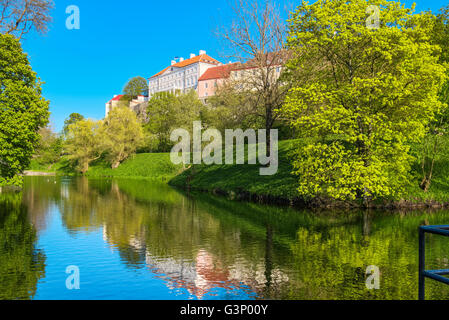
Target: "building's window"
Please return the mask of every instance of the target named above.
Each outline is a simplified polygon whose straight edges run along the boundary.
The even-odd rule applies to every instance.
[[[207,91],[205,94],[206,98],[208,95]]]
[[[276,69],[277,73],[280,73],[280,67],[277,67]]]
[[[206,90],[208,87],[208,83],[206,81],[205,86]]]

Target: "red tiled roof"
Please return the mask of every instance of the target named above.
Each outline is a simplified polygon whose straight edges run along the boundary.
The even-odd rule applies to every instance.
[[[118,101],[124,96],[122,95],[118,95],[111,100],[113,101]]]
[[[237,69],[240,64],[238,63],[232,63],[234,64],[230,64],[209,68],[198,80],[198,81],[202,81],[216,79],[220,79],[227,78],[230,76],[230,72]]]
[[[177,63],[166,68],[151,77],[152,78],[156,77],[162,74],[168,69],[172,67],[174,67],[181,68],[195,63],[202,62],[206,63],[215,64],[217,65],[221,63],[217,60],[205,54],[202,55],[196,56],[190,59],[185,60]]]

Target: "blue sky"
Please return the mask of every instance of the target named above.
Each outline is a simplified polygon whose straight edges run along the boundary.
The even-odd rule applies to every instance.
[[[55,8],[52,13],[53,21],[48,34],[44,36],[30,34],[23,42],[24,50],[28,53],[31,65],[43,82],[43,95],[50,100],[51,124],[55,130],[61,130],[64,121],[70,113],[77,112],[94,119],[104,118],[105,103],[115,94],[120,94],[127,80],[135,76],[149,77],[167,66],[176,55],[188,58],[190,53],[198,54],[199,50],[206,50],[209,55],[223,62],[221,56],[223,51],[213,32],[219,25],[229,21],[230,12],[227,0],[166,1],[142,0],[114,1],[98,0],[55,0]],[[64,24],[68,16],[65,12],[68,5],[77,5],[80,9],[81,25],[79,30],[68,30]],[[431,1],[417,0],[417,11],[429,9],[436,10],[448,3],[448,0],[437,0]],[[402,1],[409,5],[414,1]]]

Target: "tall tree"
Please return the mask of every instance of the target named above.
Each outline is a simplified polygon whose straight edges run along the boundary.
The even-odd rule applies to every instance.
[[[69,125],[67,138],[65,142],[65,148],[67,153],[69,154],[68,159],[72,164],[80,173],[84,174],[88,171],[90,163],[100,158],[104,150],[104,137],[100,129],[101,123],[88,119],[86,120],[81,120]]]
[[[26,56],[22,51],[19,41],[12,36],[0,34],[0,186],[10,184],[20,185],[22,180],[19,174],[28,167],[30,160],[39,141],[39,129],[47,124],[49,119],[48,102],[41,96],[41,85]]]
[[[246,99],[245,104],[249,105],[250,114],[255,115],[263,119],[263,125],[267,132],[267,142],[270,143],[270,131],[278,117],[277,109],[283,104],[287,89],[287,83],[281,80],[282,67],[289,56],[288,51],[284,48],[286,36],[286,27],[278,6],[275,2],[268,0],[237,0],[232,4],[233,20],[229,27],[223,27],[218,30],[217,34],[229,49],[228,58],[239,61],[242,65],[233,72],[235,76],[231,78],[233,85]]]
[[[149,133],[156,137],[158,145],[158,151],[166,152],[169,151],[173,144],[170,140],[171,131],[177,128],[183,128],[191,132],[193,121],[200,120],[203,105],[199,99],[197,93],[193,90],[187,93],[175,95],[171,93],[161,93],[155,94],[149,102],[148,109],[147,111],[149,120],[146,126]]]
[[[105,150],[107,153],[107,158],[111,164],[112,169],[116,169],[120,164],[136,151],[138,147],[142,144],[143,138],[143,132],[142,127],[137,118],[137,116],[131,109],[124,107],[117,107],[112,110],[104,121],[102,128],[105,140]]]
[[[68,133],[68,128],[70,125],[82,120],[86,119],[81,114],[77,113],[71,113],[67,119],[64,122],[63,132],[66,134]]]
[[[148,94],[148,84],[146,79],[142,77],[135,77],[131,79],[130,79],[123,89],[124,94],[130,98],[134,98],[140,95],[144,95],[147,96]]]
[[[12,34],[21,39],[26,34],[33,30],[37,31],[38,33],[45,34],[48,30],[48,25],[52,20],[50,12],[53,8],[53,1],[49,0],[0,0],[0,33],[7,34]]]
[[[290,23],[288,46],[295,54],[289,65],[290,78],[296,83],[282,109],[283,113],[303,136],[309,138],[299,149],[294,164],[296,172],[299,176],[299,192],[306,196],[322,196],[346,200],[362,199],[366,205],[376,197],[400,196],[409,180],[410,166],[413,160],[409,153],[409,144],[421,140],[428,124],[442,107],[438,94],[445,77],[445,67],[438,62],[439,47],[430,43],[434,20],[429,14],[415,14],[398,1],[337,0],[333,1],[319,0],[312,4],[302,3],[293,14]],[[372,28],[367,11],[373,5],[381,7],[379,28]]]
[[[426,192],[429,190],[434,174],[435,164],[439,157],[445,156],[447,147],[445,138],[449,132],[449,80],[448,78],[439,93],[440,101],[445,105],[433,121],[430,122],[427,128],[427,132],[418,150],[418,155],[420,162],[422,173],[422,179],[419,186]],[[449,6],[442,8],[435,18],[435,23],[432,37],[433,43],[441,47],[440,60],[441,63],[449,64]],[[446,72],[449,79],[449,67]]]

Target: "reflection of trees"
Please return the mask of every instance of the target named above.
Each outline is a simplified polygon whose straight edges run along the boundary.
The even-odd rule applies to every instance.
[[[146,267],[165,280],[168,287],[174,290],[186,290],[200,299],[217,288],[226,289],[248,287],[255,296],[273,299],[415,299],[417,290],[417,226],[423,221],[428,221],[432,224],[445,224],[447,219],[447,212],[424,214],[420,212],[400,215],[374,212],[299,212],[295,210],[235,202],[207,195],[196,195],[193,199],[182,195],[165,185],[150,181],[122,180],[114,181],[78,179],[67,185],[68,190],[60,200],[60,208],[64,225],[72,232],[87,232],[102,229],[105,241],[118,250],[123,261],[131,267]],[[429,268],[447,268],[448,251],[443,238],[429,237],[429,246],[433,251],[428,254]],[[368,265],[378,265],[381,271],[381,290],[370,291],[365,288],[365,270]],[[438,298],[449,297],[449,290],[428,281],[428,296]]]
[[[422,212],[408,215],[405,220],[395,215],[378,216],[376,220],[367,221],[367,215],[362,216],[363,223],[361,228],[357,225],[340,226],[330,229],[327,235],[302,227],[298,230],[296,243],[292,247],[296,268],[298,272],[294,289],[290,298],[311,299],[417,299],[418,281],[418,270],[417,227],[423,218]],[[440,268],[437,257],[447,257],[449,253],[448,243],[449,239],[439,238],[433,238],[433,243],[428,245],[434,250],[427,258],[434,268]],[[366,276],[365,271],[369,265],[375,265],[379,267],[381,272],[381,290],[367,290],[365,283]],[[434,282],[428,281],[428,293],[429,297],[446,299],[449,295],[449,288],[440,286]],[[438,216],[430,216],[438,224],[442,223]],[[372,231],[367,233],[367,224]]]
[[[61,180],[55,177],[26,177],[24,181],[23,196],[23,202],[26,204],[29,218],[38,233],[45,230],[49,212],[50,206],[58,202],[61,196]]]
[[[44,254],[35,248],[36,235],[36,231],[27,219],[27,208],[21,203],[22,199],[21,194],[0,194],[0,299],[15,300],[19,299],[24,300],[33,298],[36,292],[37,284],[38,280],[44,276],[45,265],[45,258]]]

